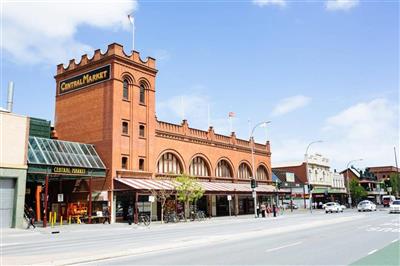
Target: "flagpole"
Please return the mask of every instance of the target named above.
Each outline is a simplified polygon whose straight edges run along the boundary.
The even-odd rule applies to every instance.
[[[211,125],[210,112],[210,106],[208,103],[208,108],[207,113],[208,111],[207,115],[208,121],[208,129]]]
[[[186,119],[185,118],[185,110],[183,96],[181,96],[181,100],[182,114],[182,120]]]
[[[130,15],[128,15],[128,19],[129,19],[132,25],[132,51],[134,51],[135,47],[134,42],[135,44],[135,27],[134,23],[135,25],[134,17]]]

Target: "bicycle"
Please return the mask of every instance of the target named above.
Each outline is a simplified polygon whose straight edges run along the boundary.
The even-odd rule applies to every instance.
[[[149,226],[151,222],[150,217],[149,215],[145,214],[140,214],[138,218],[139,222],[139,224],[143,223],[145,226]]]
[[[196,212],[192,211],[190,215],[191,222],[192,221],[196,221],[194,220],[203,221],[205,218],[205,213],[202,211],[198,211]]]

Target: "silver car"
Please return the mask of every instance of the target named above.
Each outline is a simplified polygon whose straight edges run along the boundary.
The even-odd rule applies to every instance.
[[[357,206],[358,212],[371,211],[375,211],[377,210],[376,205],[372,202],[368,200],[363,200],[365,201],[361,201]]]

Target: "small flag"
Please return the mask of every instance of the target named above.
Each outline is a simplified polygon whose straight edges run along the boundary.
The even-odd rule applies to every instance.
[[[237,115],[233,112],[229,112],[228,116],[231,118],[236,116]]]
[[[128,18],[133,25],[134,22],[134,18],[129,14],[128,13]]]

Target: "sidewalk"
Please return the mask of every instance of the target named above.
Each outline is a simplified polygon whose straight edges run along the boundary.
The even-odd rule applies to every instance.
[[[236,223],[247,222],[245,221],[255,219],[253,214],[250,215],[226,216],[207,218],[203,221],[191,221],[189,220],[176,223],[161,223],[161,221],[152,221],[148,227],[142,224],[135,224],[129,225],[128,223],[96,224],[74,224],[63,223],[63,225],[55,224],[53,228],[50,224],[44,229],[41,222],[36,223],[36,228],[24,229],[6,228],[8,229],[0,229],[1,238],[6,239],[10,237],[13,238],[27,236],[31,236],[37,234],[56,234],[68,232],[74,232],[78,233],[83,232],[87,233],[112,229],[130,229],[163,228],[163,227],[168,228],[172,226],[189,226],[205,224],[219,224],[229,222]],[[307,210],[296,210],[291,213],[290,210],[283,212],[283,215],[278,214],[275,218],[271,215],[264,218],[260,216],[257,220],[272,219],[281,219],[285,217],[300,214],[306,214]]]

